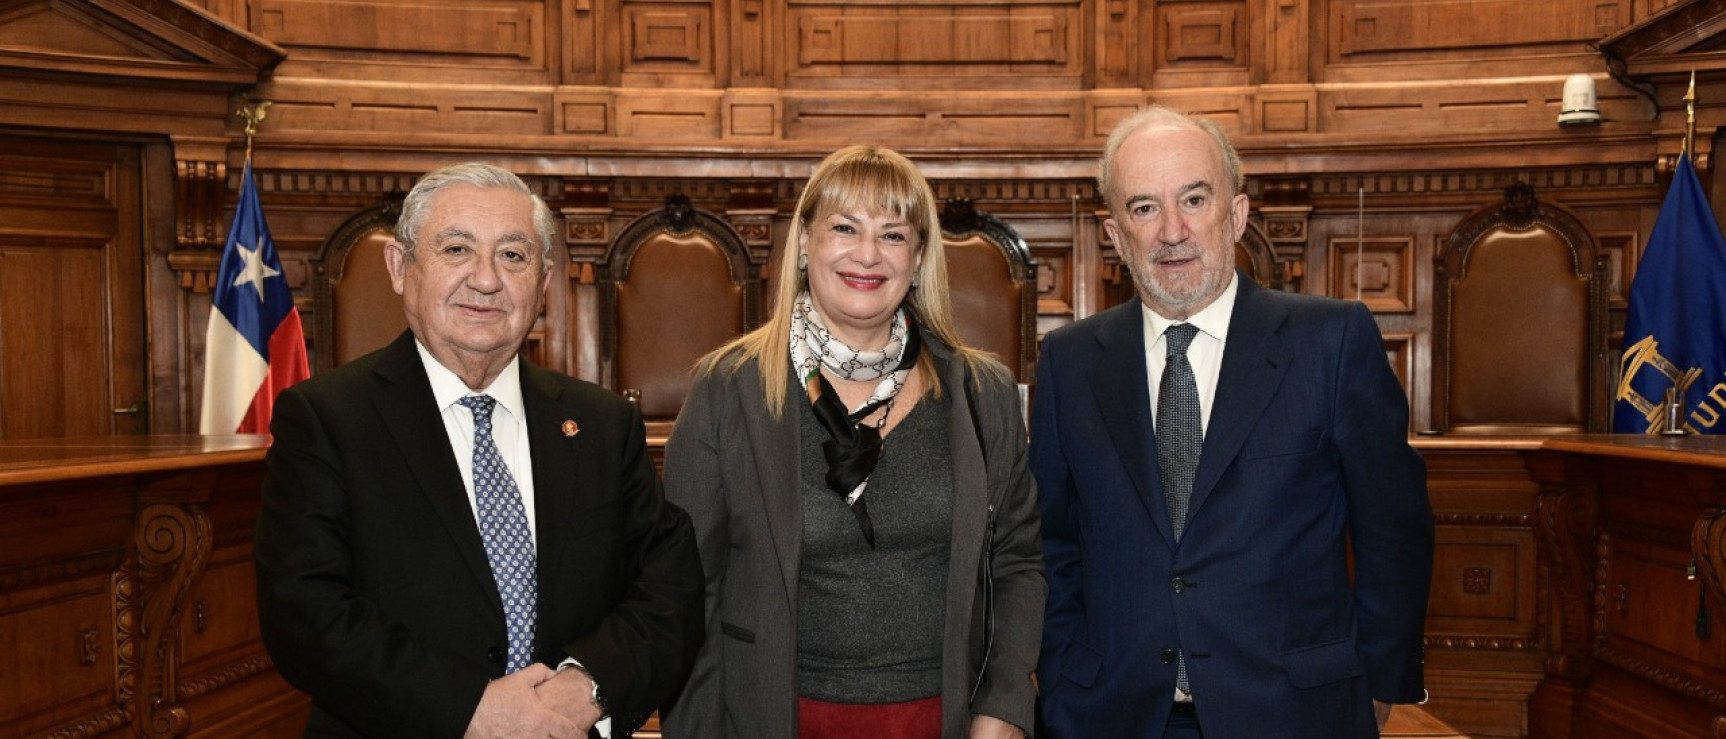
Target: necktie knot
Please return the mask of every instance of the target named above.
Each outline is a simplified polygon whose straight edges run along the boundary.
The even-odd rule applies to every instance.
[[[458,399],[458,404],[468,408],[472,411],[478,433],[489,435],[492,411],[497,401],[489,395],[473,395]]]
[[[1198,332],[1198,328],[1190,323],[1173,324],[1164,331],[1168,347],[1168,356],[1184,355]]]

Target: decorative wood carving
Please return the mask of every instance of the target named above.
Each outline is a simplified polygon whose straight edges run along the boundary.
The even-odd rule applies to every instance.
[[[136,571],[135,582],[142,597],[137,608],[139,647],[136,657],[137,695],[141,703],[136,725],[141,736],[154,738],[183,736],[191,719],[177,695],[178,658],[175,637],[178,632],[184,596],[203,567],[211,547],[211,523],[196,507],[156,503],[141,510],[134,536],[131,565]]]
[[[1240,2],[1202,3],[1159,6],[1163,36],[1163,62],[1172,65],[1197,62],[1235,66],[1244,54],[1245,24],[1244,4]]]
[[[21,652],[6,667],[13,672],[11,694],[23,701],[0,706],[0,723],[8,737],[181,737],[223,726],[261,726],[302,719],[307,702],[273,674],[253,625],[224,622],[232,614],[251,614],[250,520],[255,519],[264,448],[254,439],[163,435],[61,445],[51,441],[5,442],[0,449],[0,520],[6,521],[6,537],[23,549],[0,555],[0,588],[8,598],[1,620]],[[222,642],[214,654],[196,640],[193,622],[200,610],[209,616],[209,633]],[[222,554],[221,581],[207,588],[213,551]],[[229,691],[242,678],[248,684]]]
[[[1695,561],[1696,576],[1701,582],[1705,608],[1710,619],[1719,625],[1714,627],[1726,631],[1726,509],[1716,508],[1697,520],[1692,529],[1690,548]]]
[[[1329,272],[1331,284],[1327,294],[1361,300],[1376,313],[1411,313],[1415,311],[1415,245],[1412,236],[1357,238],[1332,238],[1328,248],[1331,258]]]
[[[226,192],[227,170],[225,161],[200,161],[180,159],[176,161],[176,193],[175,202],[178,217],[177,242],[181,249],[219,249],[224,246],[225,236],[222,232],[224,197]]]
[[[1590,670],[1594,628],[1593,611],[1597,518],[1597,492],[1593,486],[1577,484],[1543,484],[1537,503],[1537,538],[1540,543],[1538,574],[1542,590],[1550,594],[1542,599],[1553,604],[1552,619],[1546,672],[1551,677],[1572,682],[1585,680]]]

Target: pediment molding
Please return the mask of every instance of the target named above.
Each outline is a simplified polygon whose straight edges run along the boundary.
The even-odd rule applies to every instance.
[[[1726,41],[1726,0],[1685,0],[1600,41],[1599,45],[1603,51],[1634,69],[1639,65],[1668,61],[1675,57],[1711,57],[1715,64],[1726,66]]]
[[[236,95],[257,85],[287,56],[282,49],[182,0],[0,0],[0,125],[86,132],[165,135],[175,139],[235,139],[239,130],[231,119]]]
[[[252,85],[287,56],[282,49],[181,0],[24,0],[0,9],[0,74],[31,71],[82,76],[103,76],[163,82],[174,81]]]

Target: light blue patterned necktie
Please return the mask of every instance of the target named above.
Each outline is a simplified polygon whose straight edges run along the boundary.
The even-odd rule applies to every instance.
[[[519,670],[531,664],[537,616],[536,554],[519,488],[499,452],[492,435],[492,411],[497,401],[488,395],[462,397],[458,402],[472,411],[475,424],[473,460],[473,477],[480,530],[488,558],[505,610],[509,641],[507,673]]]
[[[1202,440],[1201,410],[1194,374],[1186,353],[1198,330],[1195,325],[1182,323],[1170,326],[1164,333],[1167,345],[1167,361],[1160,380],[1156,426],[1159,466],[1175,539],[1179,541],[1184,531]],[[1178,658],[1176,686],[1183,692],[1191,693],[1183,648]]]

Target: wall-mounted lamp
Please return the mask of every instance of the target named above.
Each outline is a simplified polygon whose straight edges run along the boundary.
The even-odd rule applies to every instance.
[[[1601,118],[1598,108],[1595,82],[1589,74],[1573,74],[1566,80],[1563,90],[1561,110],[1557,119],[1559,125],[1564,126],[1600,123]]]

